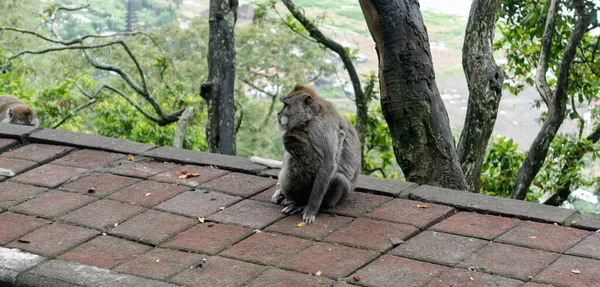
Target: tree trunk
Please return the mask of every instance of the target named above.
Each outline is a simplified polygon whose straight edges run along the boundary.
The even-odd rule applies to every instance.
[[[575,0],[574,4],[577,16],[577,20],[572,33],[568,40],[560,65],[560,69],[557,78],[556,89],[553,94],[546,80],[550,50],[552,47],[552,36],[554,32],[554,25],[556,18],[556,13],[559,6],[559,0],[551,0],[542,41],[540,56],[536,73],[536,85],[541,94],[548,106],[547,116],[540,131],[534,140],[526,157],[522,165],[517,172],[515,179],[515,186],[510,198],[524,200],[526,196],[532,181],[539,171],[543,164],[549,147],[565,117],[570,71],[577,47],[582,39],[590,20],[589,13],[586,8],[583,0]]]
[[[175,130],[173,142],[173,147],[178,148],[183,148],[183,144],[188,127],[192,118],[194,114],[194,108],[192,107],[187,107],[179,119],[177,123],[176,132]]]
[[[375,41],[379,60],[379,70],[382,110],[392,136],[395,156],[408,181],[460,190],[467,190],[467,185],[458,161],[447,113],[436,84],[431,55],[428,36],[417,1],[399,0],[359,0],[361,7],[372,36]]]
[[[210,0],[209,29],[209,40],[208,59],[209,73],[207,82],[203,83],[200,89],[200,94],[208,103],[208,121],[206,129],[206,134],[210,152],[224,154],[235,155],[234,111],[234,88],[235,70],[234,61],[235,57],[234,42],[234,28],[237,18],[238,0]]]
[[[487,146],[495,124],[499,105],[502,95],[503,73],[497,65],[494,59],[492,45],[496,20],[497,0],[474,0],[472,4],[463,47],[462,62],[469,89],[469,102],[464,127],[458,145],[458,158],[471,192],[480,193],[480,180],[482,164],[485,156]]]

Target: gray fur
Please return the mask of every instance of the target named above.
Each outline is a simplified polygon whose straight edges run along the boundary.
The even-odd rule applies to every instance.
[[[284,105],[283,109],[278,113],[279,128],[284,131],[289,131],[293,129],[300,129],[308,133],[310,139],[309,143],[316,153],[317,165],[314,180],[306,207],[301,203],[295,202],[289,205],[281,211],[287,214],[303,211],[303,222],[308,223],[314,222],[316,214],[321,207],[333,207],[350,192],[354,190],[355,183],[360,172],[361,160],[360,143],[356,132],[348,120],[341,116],[335,109],[331,103],[319,97],[315,91],[310,88],[298,84],[291,93],[281,98]],[[271,200],[276,203],[282,203],[280,199],[290,187],[299,185],[288,175],[292,174],[289,167],[294,165],[295,158],[286,150],[284,154],[283,167],[279,175],[279,180],[282,191],[277,191]]]

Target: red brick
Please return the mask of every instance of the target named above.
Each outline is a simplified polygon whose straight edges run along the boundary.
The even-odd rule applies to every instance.
[[[185,269],[190,269],[191,266],[195,266],[200,263],[205,256],[197,254],[190,253],[172,250],[160,249],[155,249],[133,260],[119,266],[115,270],[119,272],[127,273],[143,277],[161,280],[163,280],[176,274]]]
[[[594,233],[589,236],[579,243],[567,251],[566,254],[579,256],[582,257],[587,257],[595,259],[600,260],[600,233]]]
[[[124,188],[140,181],[140,179],[120,176],[109,174],[93,174],[91,175],[68,184],[59,189],[72,192],[82,193],[97,197],[102,197],[111,194]],[[90,188],[94,188],[96,190],[92,193],[88,192]]]
[[[392,197],[371,194],[359,192],[351,192],[348,196],[341,201],[337,206],[331,209],[324,209],[324,212],[332,213],[345,216],[356,217],[362,216],[368,212],[372,211],[386,202],[392,200]]]
[[[109,196],[108,198],[139,205],[150,208],[187,190],[189,188],[180,186],[152,181],[142,181],[126,188]]]
[[[486,246],[488,242],[483,240],[432,231],[426,231],[409,240],[405,243],[392,250],[391,254],[413,259],[445,265],[453,266],[472,255],[476,251]]]
[[[292,256],[311,245],[311,242],[306,240],[296,238],[284,235],[280,235],[268,233],[257,233],[226,250],[220,253],[221,256],[230,257],[240,260],[265,265],[277,265],[283,260]]]
[[[0,158],[0,168],[8,169],[12,170],[15,174],[18,174],[24,171],[34,167],[37,166],[38,163],[31,161],[17,159],[7,158]]]
[[[296,225],[302,222],[302,214],[297,214],[295,215],[289,216],[282,219],[267,227],[265,230],[270,231],[311,239],[320,239],[326,236],[352,221],[353,218],[341,216],[335,216],[327,214],[318,214],[317,219],[314,223],[300,228]]]
[[[328,279],[325,277],[311,276],[307,274],[302,274],[294,272],[277,269],[270,269],[261,276],[246,286],[253,287],[262,287],[266,286],[273,287],[285,287],[296,286],[311,287],[330,286],[334,286],[335,281]]]
[[[87,229],[59,223],[55,223],[38,229],[22,237],[21,239],[30,243],[14,241],[7,247],[22,249],[21,250],[42,255],[48,257],[55,257],[88,240],[98,234],[99,232]]]
[[[188,191],[160,204],[155,208],[157,209],[196,218],[203,216],[207,217],[212,214],[220,210],[221,207],[227,207],[241,200],[242,198],[217,192],[198,190],[193,191]]]
[[[152,248],[152,247],[136,243],[110,236],[99,236],[88,242],[82,244],[62,255],[59,258],[64,260],[71,261],[106,269],[112,268],[122,263],[137,257]]]
[[[19,143],[17,140],[12,139],[0,138],[0,152],[4,152],[6,150],[15,146]]]
[[[218,253],[227,247],[240,241],[252,233],[252,230],[245,228],[236,226],[221,224],[215,224],[209,228],[207,223],[197,225],[176,236],[166,243],[161,245],[163,247],[174,248],[189,251],[204,253],[213,255]]]
[[[141,207],[115,201],[111,200],[99,200],[61,217],[60,219],[71,223],[101,230],[106,230],[112,228],[115,223],[121,223],[134,216],[146,210]]]
[[[42,226],[46,224],[46,221],[30,216],[21,215],[8,212],[0,213],[0,245],[4,245],[28,233],[33,230]]]
[[[341,243],[361,248],[372,249],[380,251],[385,251],[393,246],[389,238],[397,238],[405,240],[417,233],[419,229],[410,225],[393,223],[362,218],[358,218],[349,224],[341,228],[324,239],[331,242]]]
[[[477,252],[471,257],[457,265],[465,268],[472,267],[477,270],[523,280],[528,280],[529,276],[533,276],[543,269],[549,264],[556,259],[559,255],[554,253],[509,245],[492,243],[488,245]]]
[[[230,223],[252,228],[261,229],[270,224],[283,217],[281,213],[281,206],[279,206],[267,203],[250,200],[244,200],[222,211],[212,215],[208,218],[209,220],[224,223]]]
[[[520,287],[555,287],[553,286],[548,284],[544,284],[532,282],[529,282],[525,284]]]
[[[78,168],[63,166],[48,164],[45,165],[41,166],[13,178],[14,181],[41,186],[53,188],[63,183],[68,180],[80,175],[87,170]]]
[[[230,173],[210,181],[200,186],[203,188],[219,191],[247,198],[252,196],[274,185],[278,182],[273,179],[239,173]]]
[[[189,268],[174,277],[170,280],[174,283],[190,287],[201,286],[218,286],[222,287],[235,286],[240,286],[252,279],[258,277],[267,267],[220,257],[209,257],[206,262],[200,267]]]
[[[351,283],[367,286],[394,286],[413,287],[422,286],[436,277],[440,274],[450,269],[449,267],[402,258],[386,255],[376,260],[355,273],[360,277],[360,282],[355,282],[352,278],[348,279]]]
[[[46,162],[55,158],[59,157],[67,152],[68,152],[74,149],[71,147],[53,145],[39,144],[30,144],[2,154],[1,153],[0,157],[4,157],[20,159],[38,162]]]
[[[126,237],[143,242],[146,242],[155,245],[165,241],[174,236],[178,233],[187,229],[196,223],[198,221],[192,219],[166,213],[150,210],[131,219],[109,231],[110,233]]]
[[[136,158],[136,161],[131,161],[123,160],[118,162],[114,164],[110,171],[115,174],[143,178],[147,178],[178,166],[174,164],[170,163],[158,162],[151,161],[146,158]]]
[[[162,182],[171,183],[177,183],[183,185],[192,187],[196,187],[203,183],[224,175],[230,172],[218,169],[210,167],[203,167],[192,165],[183,165],[185,166],[177,167],[173,168],[163,173],[155,175],[150,179]],[[197,177],[192,177],[183,179],[179,177],[183,170],[189,171],[192,173],[197,173],[200,175]]]
[[[574,286],[583,287],[587,286],[592,287],[598,286],[600,279],[600,261],[596,260],[565,255],[561,257],[534,278],[535,282],[547,283],[559,286]],[[572,270],[579,270],[580,274],[575,274]]]
[[[95,150],[84,149],[71,153],[68,155],[52,162],[53,164],[64,165],[83,168],[89,169],[93,169],[105,166],[111,162],[117,160],[126,156],[127,155],[121,154],[108,152]]]
[[[395,199],[374,210],[367,215],[368,217],[402,223],[410,224],[423,229],[451,215],[453,208],[446,206],[401,199]],[[427,208],[421,208],[416,206],[420,206],[424,205],[429,207]]]
[[[35,198],[21,204],[13,208],[12,210],[18,212],[36,215],[49,218],[57,217],[65,213],[76,209],[89,203],[94,200],[94,198],[87,196],[54,190],[42,194]]]
[[[321,271],[323,275],[335,279],[347,276],[361,266],[362,266],[377,256],[378,252],[362,250],[343,246],[324,243],[317,243],[286,261],[283,265],[284,268],[306,273],[314,273]]]
[[[30,198],[46,190],[46,188],[32,186],[9,182],[2,182],[0,185],[0,208],[7,208],[13,206]]]
[[[496,239],[495,242],[506,243],[521,246],[561,253],[573,246],[589,234],[589,232],[573,228],[563,227],[557,225],[540,223],[527,221],[523,221],[519,225],[508,231]]]
[[[271,198],[275,191],[279,189],[280,187],[279,185],[275,185],[271,187],[264,191],[259,193],[251,198],[251,199],[270,203],[271,202]]]
[[[432,229],[440,231],[462,235],[482,238],[490,240],[495,238],[518,224],[521,220],[497,216],[480,214],[471,212],[459,212],[453,216],[433,226]]]
[[[487,274],[480,272],[470,271],[463,269],[454,268],[431,281],[427,286],[430,287],[438,287],[453,286],[470,287],[489,286],[516,287],[521,286],[523,282],[516,280],[494,275]]]

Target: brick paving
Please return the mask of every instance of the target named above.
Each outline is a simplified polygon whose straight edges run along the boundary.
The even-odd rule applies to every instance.
[[[508,210],[507,200],[473,195],[472,203],[467,195],[454,196],[445,201],[438,189],[384,180],[368,180],[359,184],[361,192],[354,192],[337,207],[320,212],[314,224],[298,227],[301,215],[283,216],[280,207],[270,203],[271,194],[278,188],[276,179],[266,176],[277,172],[258,169],[245,159],[197,153],[145,146],[130,162],[126,157],[137,144],[124,141],[95,140],[89,134],[75,142],[76,146],[67,146],[78,134],[59,132],[48,142],[50,130],[30,131],[30,145],[14,139],[0,138],[0,167],[14,169],[17,176],[0,178],[0,286],[7,280],[25,285],[45,280],[45,286],[99,286],[120,280],[134,286],[338,286],[347,284],[365,286],[597,286],[600,281],[600,233],[596,232],[598,214],[565,216],[565,210],[521,202]],[[179,177],[182,170],[188,170],[201,176],[184,179]],[[28,258],[21,266],[17,258]]]

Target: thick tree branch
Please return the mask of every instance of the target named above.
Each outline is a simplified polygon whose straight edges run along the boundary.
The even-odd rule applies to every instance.
[[[187,107],[179,119],[177,123],[176,132],[175,130],[173,141],[173,147],[178,148],[183,148],[183,142],[185,138],[186,133],[191,120],[194,114],[194,108],[192,107]]]
[[[551,106],[552,96],[552,91],[547,81],[546,75],[549,63],[552,44],[552,39],[555,29],[554,29],[556,21],[556,10],[559,4],[560,0],[550,0],[550,4],[548,8],[548,12],[546,17],[546,21],[541,45],[540,54],[536,71],[535,83],[539,93],[547,106]]]

